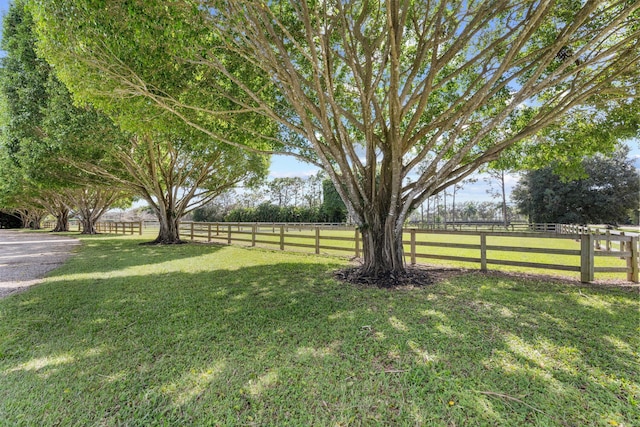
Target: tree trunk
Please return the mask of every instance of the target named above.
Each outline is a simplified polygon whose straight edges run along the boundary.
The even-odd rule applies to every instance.
[[[42,228],[41,225],[42,219],[44,218],[45,214],[44,212],[37,212],[29,215],[30,217],[29,224],[29,228],[35,230],[39,230]]]
[[[51,232],[69,232],[69,209],[65,208],[61,208],[55,215],[56,219],[56,223],[55,227]]]
[[[21,228],[27,229],[30,225],[30,220],[29,215],[25,212],[21,211],[17,211],[17,213],[20,219],[21,223]]]
[[[447,194],[446,190],[444,191],[443,192],[443,196],[444,204],[443,217],[444,229],[447,230],[448,213],[447,210]]]
[[[507,205],[506,200],[505,179],[504,169],[501,172],[501,186],[502,206],[503,224],[505,228],[508,228],[509,223],[508,218]]]
[[[30,223],[29,228],[33,230],[39,230],[43,227],[41,227],[41,221],[37,218],[33,218]]]
[[[392,221],[388,221],[384,224],[379,215],[368,215],[367,221],[367,225],[361,228],[362,233],[363,255],[363,265],[361,271],[361,275],[376,278],[382,278],[396,274],[401,274],[405,272],[403,245],[402,244],[402,232],[397,233],[395,225]]]
[[[161,212],[157,215],[159,220],[160,228],[158,236],[152,243],[159,244],[176,244],[185,243],[180,239],[179,232],[179,219],[175,217],[173,210],[169,209],[168,212]]]
[[[370,278],[377,282],[379,286],[393,286],[398,278],[405,275],[404,254],[402,240],[402,227],[408,211],[404,210],[399,187],[401,180],[397,175],[397,170],[392,167],[390,160],[390,155],[382,158],[380,170],[369,170],[369,176],[364,179],[365,193],[368,193],[368,202],[352,210],[358,213],[357,218],[362,234],[363,264],[360,270],[360,276]]]
[[[456,224],[455,226],[456,218],[456,189],[454,184],[454,187],[452,197],[452,219],[454,232],[456,229]]]
[[[83,227],[81,234],[85,234],[92,235],[97,234],[96,228],[95,225],[97,221],[91,216],[86,216],[88,217],[82,217],[81,219],[82,229]]]

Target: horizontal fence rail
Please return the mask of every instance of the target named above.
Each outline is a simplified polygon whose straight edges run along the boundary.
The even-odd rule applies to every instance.
[[[180,237],[195,241],[219,242],[228,244],[241,243],[252,246],[263,245],[274,247],[284,250],[288,247],[308,249],[308,253],[312,248],[314,253],[319,254],[323,251],[335,251],[360,256],[360,234],[354,227],[336,224],[320,225],[289,223],[210,223],[186,222],[180,224]]]
[[[101,233],[120,234],[136,234],[141,235],[144,228],[144,225],[142,221],[98,221],[95,225],[96,231]],[[69,230],[75,229],[79,232],[83,231],[83,226],[81,221],[73,220],[69,220]],[[56,221],[44,221],[43,226],[44,229],[53,228],[56,226]]]
[[[602,233],[591,230],[563,229],[558,224],[542,224],[534,227],[540,231],[490,232],[404,229],[405,255],[412,265],[421,260],[440,260],[479,264],[481,270],[486,271],[489,265],[534,268],[578,273],[582,282],[595,281],[595,273],[626,273],[628,281],[638,282],[638,237],[621,234]],[[323,253],[338,254],[360,257],[362,253],[362,238],[360,232],[352,226],[332,225],[257,223],[213,223],[183,222],[179,230],[181,238],[190,240],[265,247],[282,250],[300,250],[317,254]],[[620,260],[614,265],[597,265],[596,259],[608,258]],[[549,260],[544,262],[529,259],[535,253]],[[545,241],[554,241],[554,245],[540,244]]]
[[[135,234],[142,235],[143,227],[143,223],[140,221],[101,221],[96,223],[96,231],[101,233],[122,234],[128,234],[132,235]],[[80,231],[81,224],[78,224],[78,230]]]
[[[582,282],[593,282],[596,274],[614,273],[626,275],[626,280],[639,283],[640,247],[638,233],[626,233],[595,227],[559,224],[527,224],[527,231],[475,231],[408,228],[404,230],[403,241],[406,260],[412,264],[430,260],[450,261],[486,271],[489,266],[519,267],[576,273]],[[342,224],[262,223],[226,223],[182,222],[179,228],[180,238],[189,240],[264,247],[273,249],[361,257],[362,253],[362,235],[355,227]],[[153,228],[140,221],[101,221],[96,224],[97,231],[103,233],[141,235],[145,229]],[[82,228],[78,221],[78,232]]]

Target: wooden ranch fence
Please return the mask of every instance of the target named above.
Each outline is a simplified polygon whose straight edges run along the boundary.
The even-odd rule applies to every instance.
[[[574,272],[579,274],[582,282],[594,282],[596,273],[626,273],[628,281],[639,282],[639,252],[638,237],[612,234],[596,234],[589,231],[565,233],[557,227],[544,226],[544,232],[484,232],[406,229],[404,233],[405,254],[413,265],[424,258],[477,264],[485,272],[489,265],[497,265]],[[209,223],[185,222],[180,224],[180,237],[190,240],[271,247],[281,250],[292,249],[316,253],[338,253],[357,257],[361,256],[361,236],[359,231],[352,227],[339,227],[307,226],[296,224],[226,223]],[[597,266],[597,258],[620,259],[616,265]],[[526,259],[535,254],[546,256],[551,262],[537,262]],[[554,244],[540,244],[545,241],[555,240]]]
[[[144,227],[142,221],[117,221],[100,221],[96,223],[96,231],[101,233],[120,234],[136,234],[141,235]],[[69,228],[76,228],[79,233],[83,229],[81,221],[73,220],[75,221],[70,221]],[[43,223],[43,228],[47,229],[50,228],[54,228],[56,224],[55,221],[47,221]]]
[[[142,235],[143,225],[141,221],[125,222],[105,221],[101,221],[96,224],[96,231],[103,233],[120,234],[135,234]],[[78,231],[82,230],[80,222],[78,225]]]

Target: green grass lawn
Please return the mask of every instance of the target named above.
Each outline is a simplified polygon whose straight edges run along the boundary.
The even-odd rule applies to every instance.
[[[556,283],[467,273],[422,289],[383,290],[357,287],[336,282],[331,272],[346,265],[343,259],[254,249],[192,244],[167,247],[139,246],[139,236],[85,236],[77,255],[39,286],[0,301],[0,426],[295,425],[541,426],[640,426],[639,300],[637,291]]]

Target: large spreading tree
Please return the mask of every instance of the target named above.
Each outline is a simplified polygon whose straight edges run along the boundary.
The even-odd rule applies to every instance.
[[[132,135],[127,139],[114,144],[114,158],[120,163],[120,168],[115,169],[99,163],[77,162],[77,166],[92,174],[120,184],[129,189],[146,201],[157,217],[160,224],[159,234],[153,243],[166,244],[180,243],[179,224],[182,217],[241,183],[249,185],[265,176],[268,170],[268,159],[262,155],[247,153],[241,150],[214,143],[206,135],[184,127],[181,123],[176,123],[175,131],[153,132]]]
[[[364,275],[379,275],[404,271],[402,228],[408,214],[430,196],[462,181],[481,166],[499,158],[504,150],[526,140],[535,145],[534,136],[557,121],[582,109],[616,109],[637,96],[640,28],[639,1],[453,1],[277,1],[247,0],[219,1],[138,0],[99,2],[87,0],[31,0],[38,21],[42,52],[78,97],[110,103],[129,98],[143,98],[217,140],[255,150],[255,146],[221,129],[217,122],[242,116],[248,131],[261,136],[255,115],[276,124],[282,144],[274,143],[272,151],[293,155],[324,168],[363,234]],[[595,95],[603,102],[594,108]]]

